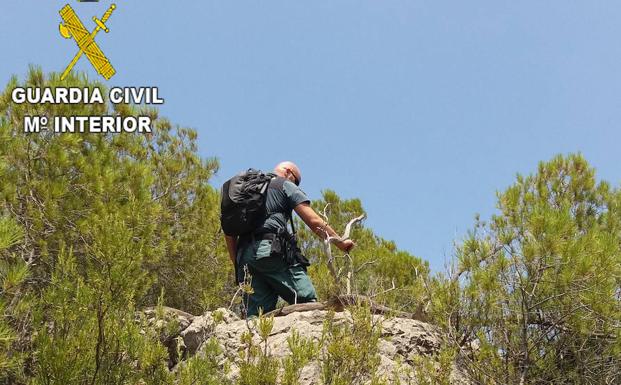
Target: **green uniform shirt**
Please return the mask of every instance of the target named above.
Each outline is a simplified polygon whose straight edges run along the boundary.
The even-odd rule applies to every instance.
[[[257,230],[258,233],[268,232],[275,233],[279,230],[283,230],[287,228],[287,222],[292,211],[298,204],[306,202],[311,203],[306,194],[297,186],[289,180],[285,180],[282,184],[282,189],[276,188],[269,188],[267,192],[266,205],[268,216],[264,222]],[[274,180],[272,183],[279,182]]]

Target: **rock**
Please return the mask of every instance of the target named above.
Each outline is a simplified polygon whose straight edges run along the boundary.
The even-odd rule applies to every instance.
[[[227,309],[221,308],[213,312],[208,312],[201,316],[194,317],[193,321],[188,327],[181,331],[179,335],[182,337],[185,348],[185,353],[192,355],[195,354],[202,344],[205,341],[214,334],[214,331],[218,322],[225,324],[231,324],[241,320],[236,315]]]
[[[413,319],[405,318],[386,318],[382,315],[373,315],[373,321],[382,323],[382,331],[379,346],[380,361],[378,374],[391,378],[398,371],[401,384],[416,383],[413,378],[415,357],[420,356],[432,356],[440,350],[442,343],[442,332],[434,325]],[[245,347],[241,340],[242,335],[254,321],[243,320],[227,309],[219,309],[199,316],[178,314],[178,317],[191,321],[188,326],[181,318],[178,323],[180,329],[176,333],[181,341],[182,359],[195,354],[203,354],[200,347],[211,338],[215,338],[222,350],[222,363],[228,362],[230,369],[228,375],[232,380],[239,376],[240,353]],[[293,312],[283,316],[275,317],[273,327],[268,340],[268,354],[280,360],[290,355],[287,339],[295,329],[302,338],[310,338],[317,341],[321,338],[324,320],[329,316],[327,310],[312,310],[301,312]],[[319,384],[320,368],[319,362],[311,362],[302,369],[300,376],[300,385]],[[333,322],[343,324],[351,322],[351,314],[347,311],[334,313]],[[454,365],[451,378],[453,384],[468,384],[458,367]],[[260,338],[255,331],[252,339],[255,344],[260,344]],[[169,364],[176,365],[179,358],[172,356]],[[177,314],[172,311],[167,314]]]

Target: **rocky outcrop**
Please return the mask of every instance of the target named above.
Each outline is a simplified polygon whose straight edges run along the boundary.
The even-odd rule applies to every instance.
[[[161,340],[169,349],[170,357],[169,366],[173,371],[177,365],[190,355],[201,354],[201,348],[206,341],[213,337],[218,343],[223,353],[220,358],[230,368],[229,377],[234,379],[239,375],[240,351],[244,350],[241,335],[248,330],[249,324],[227,309],[221,309],[198,316],[194,316],[171,308],[164,308],[165,320],[151,322],[173,322],[174,327],[169,329],[168,335],[162,335]],[[441,349],[442,337],[440,330],[433,325],[415,319],[374,315],[374,322],[381,322],[382,331],[379,346],[380,362],[378,373],[392,379],[397,372],[402,384],[417,383],[413,377],[415,360],[418,355],[432,357]],[[268,340],[267,351],[273,357],[280,359],[290,355],[287,339],[295,329],[301,337],[319,340],[322,334],[324,320],[328,317],[328,310],[309,310],[292,312],[282,316],[274,317],[274,324]],[[318,362],[311,362],[301,371],[300,384],[319,384],[320,367]],[[352,323],[350,311],[345,311],[334,313],[333,322],[339,324]],[[451,377],[453,384],[468,384],[457,367],[453,366]],[[148,317],[155,317],[154,309],[150,309],[146,311]],[[254,333],[253,339],[256,344],[261,343],[258,334]]]

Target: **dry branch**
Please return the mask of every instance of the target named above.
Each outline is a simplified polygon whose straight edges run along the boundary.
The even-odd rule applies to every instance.
[[[340,242],[350,239],[350,235],[352,226],[366,218],[366,214],[363,214],[349,221],[342,236],[330,236],[325,229],[321,229],[326,233],[326,237],[324,241],[324,247],[327,257],[327,262],[328,268],[335,281],[338,288],[342,287],[340,277],[340,275],[337,271],[334,265],[334,259],[331,252],[331,243]],[[348,277],[348,282],[347,293],[350,294],[351,276],[351,271]],[[327,223],[327,216],[325,212],[328,206],[327,204],[324,210],[324,212],[320,214],[325,218]]]
[[[359,295],[340,295],[331,298],[326,302],[313,302],[284,306],[275,310],[265,314],[265,316],[284,316],[296,312],[301,312],[317,310],[333,310],[337,312],[342,312],[347,306],[368,306],[372,314],[386,315],[390,315],[403,318],[413,319],[426,322],[428,318],[421,312],[412,313],[396,310],[377,303],[367,296]]]

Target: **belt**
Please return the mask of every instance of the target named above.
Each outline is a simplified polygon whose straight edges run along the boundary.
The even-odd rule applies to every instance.
[[[239,238],[239,243],[241,244],[249,242],[255,240],[274,239],[274,237],[278,236],[278,233],[274,232],[260,232],[258,233],[250,233],[242,235]]]

